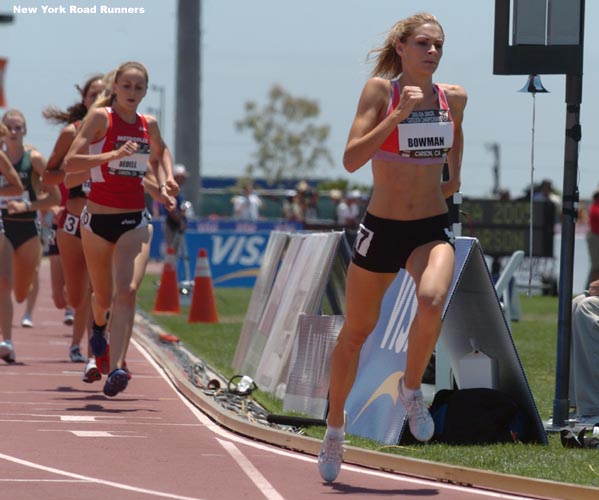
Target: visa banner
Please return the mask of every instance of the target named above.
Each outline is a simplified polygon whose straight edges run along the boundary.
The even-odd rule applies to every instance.
[[[270,234],[272,230],[295,232],[303,229],[301,223],[285,221],[244,221],[232,220],[193,219],[189,221],[185,236],[186,245],[182,248],[177,256],[177,273],[178,281],[194,281],[196,259],[200,248],[206,249],[210,263],[213,285],[221,287],[243,287],[252,288],[255,283]],[[164,217],[156,217],[153,221],[153,234],[150,250],[150,258],[162,260],[166,253],[166,245],[164,235]]]
[[[213,286],[218,287],[245,287],[252,288],[255,283],[271,231],[264,231],[253,233],[238,233],[234,231],[219,231],[210,233],[190,232],[185,233],[189,259],[189,268],[191,272],[191,280],[193,280],[197,257],[199,250],[203,248],[207,251],[210,264]],[[181,277],[180,268],[177,275]]]

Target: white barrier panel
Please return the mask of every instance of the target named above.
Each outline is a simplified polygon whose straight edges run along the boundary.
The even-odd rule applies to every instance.
[[[281,384],[286,384],[289,367],[289,360],[296,333],[298,318],[301,313],[314,314],[319,313],[332,263],[343,232],[330,232],[328,233],[309,233],[304,235],[283,289],[273,290],[258,330],[259,336],[266,339],[266,344],[254,378],[259,387],[263,390],[275,393]],[[281,270],[278,277],[285,272]]]
[[[452,289],[446,305],[440,342],[443,344],[458,386],[460,386],[459,364],[461,359],[472,351],[473,344],[491,358],[497,361],[497,389],[511,396],[525,413],[533,427],[531,441],[547,444],[547,436],[511,335],[510,327],[505,317],[480,245],[476,238],[459,238],[456,247],[456,262],[462,262],[459,276],[453,276],[457,283]]]
[[[289,233],[278,231],[272,231],[269,237],[260,268],[252,293],[237,346],[232,365],[237,371],[241,371],[241,369],[248,351],[251,341],[256,332],[269,298],[282,256],[289,239]]]
[[[312,316],[301,314],[298,320],[298,326],[290,363],[291,368],[287,382],[283,410],[288,411],[296,411],[317,418],[324,418],[328,404],[328,393],[330,377],[330,360],[337,336],[345,318],[339,315],[327,316]]]
[[[510,395],[521,407],[534,427],[531,441],[547,443],[547,437],[517,353],[478,240],[471,238],[456,238],[456,254],[453,280],[444,309],[442,331],[440,340],[452,370],[459,383],[459,361],[472,350],[472,342],[488,355],[498,362],[498,389]],[[405,369],[408,331],[417,307],[413,282],[403,269],[398,275],[384,297],[379,321],[364,345],[361,354],[356,381],[347,401],[348,422],[347,429],[349,433],[372,439],[387,444],[395,444],[399,442],[405,423],[405,411],[398,399],[398,381]]]
[[[276,276],[272,289],[255,333],[251,338],[248,348],[241,366],[240,372],[254,378],[261,358],[278,311],[285,291],[288,287],[288,281],[295,267],[295,262],[305,236],[301,234],[294,234],[289,237],[289,241],[283,258],[280,265],[280,269]]]

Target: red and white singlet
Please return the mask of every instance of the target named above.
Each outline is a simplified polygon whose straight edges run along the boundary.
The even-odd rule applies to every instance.
[[[119,149],[126,141],[132,141],[138,143],[138,149],[135,154],[105,163],[90,170],[91,183],[88,199],[101,205],[124,209],[143,210],[146,206],[143,186],[142,182],[147,170],[150,150],[150,140],[147,122],[144,116],[138,113],[135,123],[131,124],[124,121],[108,106],[106,109],[109,121],[107,132],[103,138],[89,145],[89,154],[98,154]]]
[[[448,152],[452,148],[454,134],[453,123],[446,96],[442,88],[434,83],[434,88],[438,96],[439,109],[417,110],[411,112],[410,116],[398,124],[372,158],[389,161],[400,161],[405,163],[428,164],[444,163]],[[386,117],[398,105],[401,93],[401,89],[398,80],[392,80],[391,85],[391,96],[387,110]]]

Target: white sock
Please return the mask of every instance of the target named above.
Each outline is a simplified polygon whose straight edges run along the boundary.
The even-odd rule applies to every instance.
[[[402,392],[405,398],[412,399],[414,395],[420,391],[420,389],[410,389],[405,385],[405,381],[403,378],[401,383],[402,387]]]
[[[343,439],[345,434],[345,428],[346,414],[344,411],[344,423],[341,427],[336,427],[329,425],[327,420],[327,427],[325,436],[328,436],[337,439]]]
[[[340,427],[336,427],[328,426],[327,424],[327,427],[325,437],[330,437],[336,439],[343,439],[345,434],[345,430],[344,426]]]

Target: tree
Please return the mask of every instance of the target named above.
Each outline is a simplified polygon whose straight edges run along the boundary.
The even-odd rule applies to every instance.
[[[295,178],[302,177],[312,171],[324,161],[330,166],[334,165],[332,157],[325,143],[329,135],[330,125],[317,125],[315,121],[321,111],[316,101],[290,95],[280,85],[272,85],[268,95],[268,102],[261,110],[253,100],[245,103],[245,117],[235,123],[238,132],[251,131],[258,148],[252,155],[254,161],[246,166],[246,171],[250,176],[260,174],[270,181],[275,182],[283,178]]]

